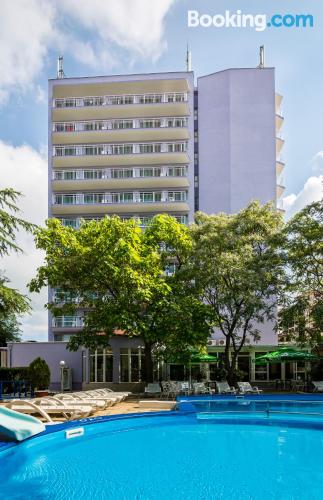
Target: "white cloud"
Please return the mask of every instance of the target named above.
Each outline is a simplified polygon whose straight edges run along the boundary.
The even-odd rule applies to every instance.
[[[17,2],[10,0],[1,0],[0,31],[0,104],[5,103],[12,92],[17,90],[25,92],[30,89],[33,82],[43,67],[49,44],[54,35],[54,27],[55,11],[51,2],[44,0],[20,0]]]
[[[49,0],[1,0],[0,31],[0,104],[6,103],[10,95],[16,91],[23,92],[32,90],[36,92],[36,99],[40,97],[39,90],[35,84],[46,62],[46,58],[50,50],[59,51],[69,55],[79,62],[100,72],[104,72],[118,65],[132,62],[136,58],[155,60],[159,58],[166,46],[164,35],[164,22],[166,14],[176,0],[91,0],[63,0],[56,2]],[[123,49],[122,56],[116,54],[116,47]],[[76,32],[82,32],[81,36]],[[84,41],[88,36],[89,40]]]
[[[0,170],[1,188],[10,187],[22,192],[24,196],[19,200],[18,204],[22,211],[22,217],[36,224],[43,224],[47,216],[47,160],[44,152],[40,153],[26,145],[15,147],[0,141]],[[24,250],[24,254],[13,254],[0,260],[0,269],[5,270],[5,275],[10,279],[11,285],[30,296],[33,310],[31,315],[27,315],[22,318],[22,324],[23,338],[27,340],[47,340],[47,313],[43,306],[47,299],[47,293],[44,289],[41,294],[29,294],[26,285],[35,274],[37,267],[42,263],[43,254],[35,248],[33,237],[29,234],[20,231],[18,238],[18,243]]]
[[[323,172],[323,151],[319,151],[314,157],[312,161],[312,170],[319,173]]]
[[[294,193],[284,197],[283,202],[283,207],[286,211],[286,218],[289,218],[310,203],[321,200],[323,197],[323,174],[318,176],[313,176],[308,179],[299,193],[295,194]]]
[[[39,85],[37,85],[36,90],[36,101],[41,104],[45,104],[47,101],[46,97],[47,95],[46,91]]]
[[[111,0],[107,1],[97,0],[65,0],[60,6],[66,13],[99,38],[102,43],[100,53],[102,58],[102,52],[107,51],[108,44],[112,42],[136,55],[154,60],[158,59],[165,48],[167,42],[163,39],[164,31],[164,18],[175,0],[160,0],[156,1],[148,0]],[[105,49],[102,47],[105,43]]]

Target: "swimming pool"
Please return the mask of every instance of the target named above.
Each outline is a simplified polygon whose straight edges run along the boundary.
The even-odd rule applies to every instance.
[[[236,414],[233,420],[203,419],[207,412],[191,412],[190,411],[115,417],[100,417],[49,428],[48,433],[3,450],[0,454],[0,496],[9,499],[54,499],[59,500],[78,499],[149,500],[218,500],[264,500],[271,499],[297,500],[301,498],[308,500],[321,499],[323,494],[323,422],[318,416],[316,423],[307,421],[295,423],[285,415],[278,420],[267,418],[247,418],[246,414],[241,418]],[[72,430],[77,433],[78,429],[83,431],[76,437],[68,439],[66,433]]]

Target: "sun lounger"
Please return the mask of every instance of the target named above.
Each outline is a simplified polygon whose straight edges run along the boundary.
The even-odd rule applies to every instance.
[[[323,392],[323,381],[312,381],[312,384],[314,385],[314,389],[313,392]]]
[[[161,395],[161,388],[159,383],[148,383],[146,387],[145,388],[145,394],[152,395]]]
[[[60,394],[56,394],[55,397],[58,401],[62,401],[68,403],[80,405],[85,405],[83,404],[89,405],[93,407],[97,410],[101,410],[105,409],[113,404],[113,401],[102,398],[94,398],[89,395],[85,397],[81,397],[77,394],[73,393],[62,393]]]
[[[217,381],[216,384],[216,386],[218,394],[236,394],[237,391],[236,390],[234,387],[230,387],[230,386],[227,381],[220,381],[222,382]]]
[[[41,404],[38,404],[31,400],[14,399],[6,403],[5,406],[10,409],[19,412],[26,414],[39,415],[47,422],[53,423],[52,417],[63,416],[67,420],[71,420],[79,418],[84,418],[90,415],[93,410],[91,406],[84,405],[79,407],[72,407],[63,403],[63,402],[59,405],[53,402],[48,401]],[[39,402],[39,399],[34,401]]]
[[[239,393],[241,394],[254,393],[258,394],[264,391],[255,386],[250,386],[252,385],[248,382],[237,382],[238,387],[239,389]]]

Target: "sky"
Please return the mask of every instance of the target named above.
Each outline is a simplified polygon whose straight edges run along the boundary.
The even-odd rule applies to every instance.
[[[56,76],[57,55],[64,55],[64,70],[67,77],[185,70],[186,45],[189,44],[192,54],[192,66],[196,77],[232,67],[254,67],[258,65],[259,45],[265,45],[265,65],[276,67],[276,91],[283,95],[282,109],[285,119],[283,133],[285,144],[282,155],[286,164],[284,176],[286,217],[290,217],[308,203],[322,198],[323,168],[323,76],[322,53],[323,29],[323,3],[314,0],[168,0],[0,0],[0,187],[13,187],[24,194],[19,204],[26,219],[41,225],[47,217],[47,91],[48,79]],[[32,236],[20,233],[17,239],[25,253],[4,258],[0,265],[14,287],[29,295],[32,302],[33,312],[21,319],[24,340],[47,340],[47,313],[44,307],[47,295],[46,289],[40,294],[29,294],[26,287],[44,257],[35,247]],[[196,10],[201,15],[223,15],[227,9],[233,15],[238,9],[244,14],[266,14],[269,20],[273,14],[312,14],[315,26],[304,28],[269,28],[259,32],[253,28],[215,27],[188,27],[187,10]]]

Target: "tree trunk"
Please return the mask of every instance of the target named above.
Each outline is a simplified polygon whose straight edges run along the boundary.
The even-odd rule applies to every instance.
[[[227,372],[227,382],[228,382],[230,386],[235,386],[237,382],[236,373],[236,360],[237,356],[236,353],[233,353],[233,358],[232,356],[230,360],[230,337],[228,336],[227,335],[225,349],[224,355],[225,354],[224,364]]]
[[[145,343],[145,358],[144,356],[145,362],[144,364],[145,368],[145,376],[146,382],[153,382],[153,368],[152,349],[152,344],[148,343]]]

